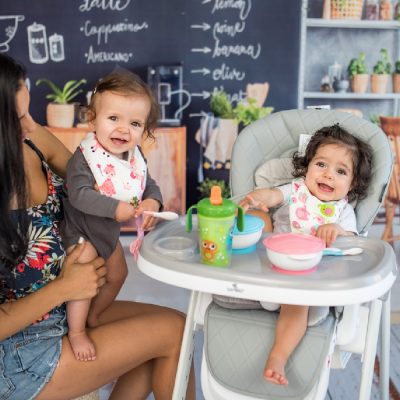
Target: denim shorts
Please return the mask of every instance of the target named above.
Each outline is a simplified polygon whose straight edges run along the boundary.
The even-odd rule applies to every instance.
[[[57,365],[61,352],[62,338],[67,332],[67,328],[65,307],[62,307],[54,313],[50,314],[49,318],[32,325],[12,336],[0,342],[0,400],[23,400],[34,399],[51,378]]]

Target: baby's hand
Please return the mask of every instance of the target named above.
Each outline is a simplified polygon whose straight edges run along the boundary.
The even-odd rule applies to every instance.
[[[157,200],[151,199],[149,198],[142,201],[139,205],[135,210],[135,217],[142,215],[144,216],[142,226],[144,230],[147,230],[151,228],[155,225],[157,219],[150,215],[143,215],[144,211],[153,211],[158,212],[160,208],[160,204]]]
[[[268,207],[267,207],[259,193],[256,192],[258,191],[254,191],[239,202],[239,206],[240,206],[246,211],[249,209],[258,209],[268,213],[269,209]]]
[[[115,216],[116,221],[120,222],[124,222],[129,220],[135,217],[135,209],[132,205],[127,202],[123,201],[119,201],[118,205],[116,209]]]
[[[318,227],[316,234],[316,236],[324,241],[327,247],[330,247],[335,241],[338,236],[348,236],[349,232],[345,231],[341,226],[337,224],[332,223],[330,224],[325,224]]]

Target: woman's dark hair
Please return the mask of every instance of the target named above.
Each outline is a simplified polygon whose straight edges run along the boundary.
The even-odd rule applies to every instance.
[[[22,147],[22,132],[16,104],[16,94],[26,76],[24,68],[9,56],[0,53],[0,172],[1,181],[0,200],[0,273],[3,277],[9,275],[13,267],[25,256],[27,249],[27,217],[25,211],[11,213],[11,204],[14,203],[19,210],[25,210],[27,203],[27,195]]]
[[[329,127],[324,127],[315,132],[307,146],[304,156],[301,155],[296,151],[293,156],[294,177],[301,177],[306,175],[307,169],[309,164],[314,157],[319,147],[332,144],[347,148],[352,153],[353,167],[353,179],[350,190],[347,196],[349,201],[360,200],[366,197],[368,187],[370,183],[372,174],[372,148],[367,143],[352,135],[337,124]]]
[[[93,92],[89,107],[89,120],[94,120],[96,115],[95,105],[97,96],[104,92],[113,92],[117,94],[128,96],[141,96],[147,98],[150,104],[150,109],[149,114],[145,123],[144,133],[146,138],[148,137],[154,139],[153,133],[157,126],[160,113],[159,106],[151,89],[139,76],[129,71],[117,71],[111,73],[100,80],[97,84]]]

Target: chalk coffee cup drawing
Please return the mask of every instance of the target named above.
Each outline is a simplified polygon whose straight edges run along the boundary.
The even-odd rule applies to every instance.
[[[22,15],[6,15],[4,16],[0,16],[0,52],[7,52],[9,49],[9,43],[14,37],[18,27],[18,23],[26,18]]]

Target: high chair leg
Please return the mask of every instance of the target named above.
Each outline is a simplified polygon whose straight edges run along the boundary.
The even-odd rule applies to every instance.
[[[194,345],[194,338],[197,324],[194,319],[196,305],[199,297],[199,292],[192,290],[187,313],[185,327],[181,347],[180,355],[177,370],[172,400],[184,400],[186,397],[186,391],[193,357]]]
[[[388,400],[389,398],[390,361],[390,305],[391,307],[390,298],[390,291],[383,301],[383,305],[381,319],[381,331],[380,352],[381,356],[380,365],[380,369],[379,373],[380,377],[380,398],[383,400]]]
[[[372,383],[374,363],[376,352],[379,329],[381,318],[382,302],[379,298],[371,302],[367,331],[366,341],[363,358],[360,388],[359,395],[359,400],[365,400],[370,398]]]

